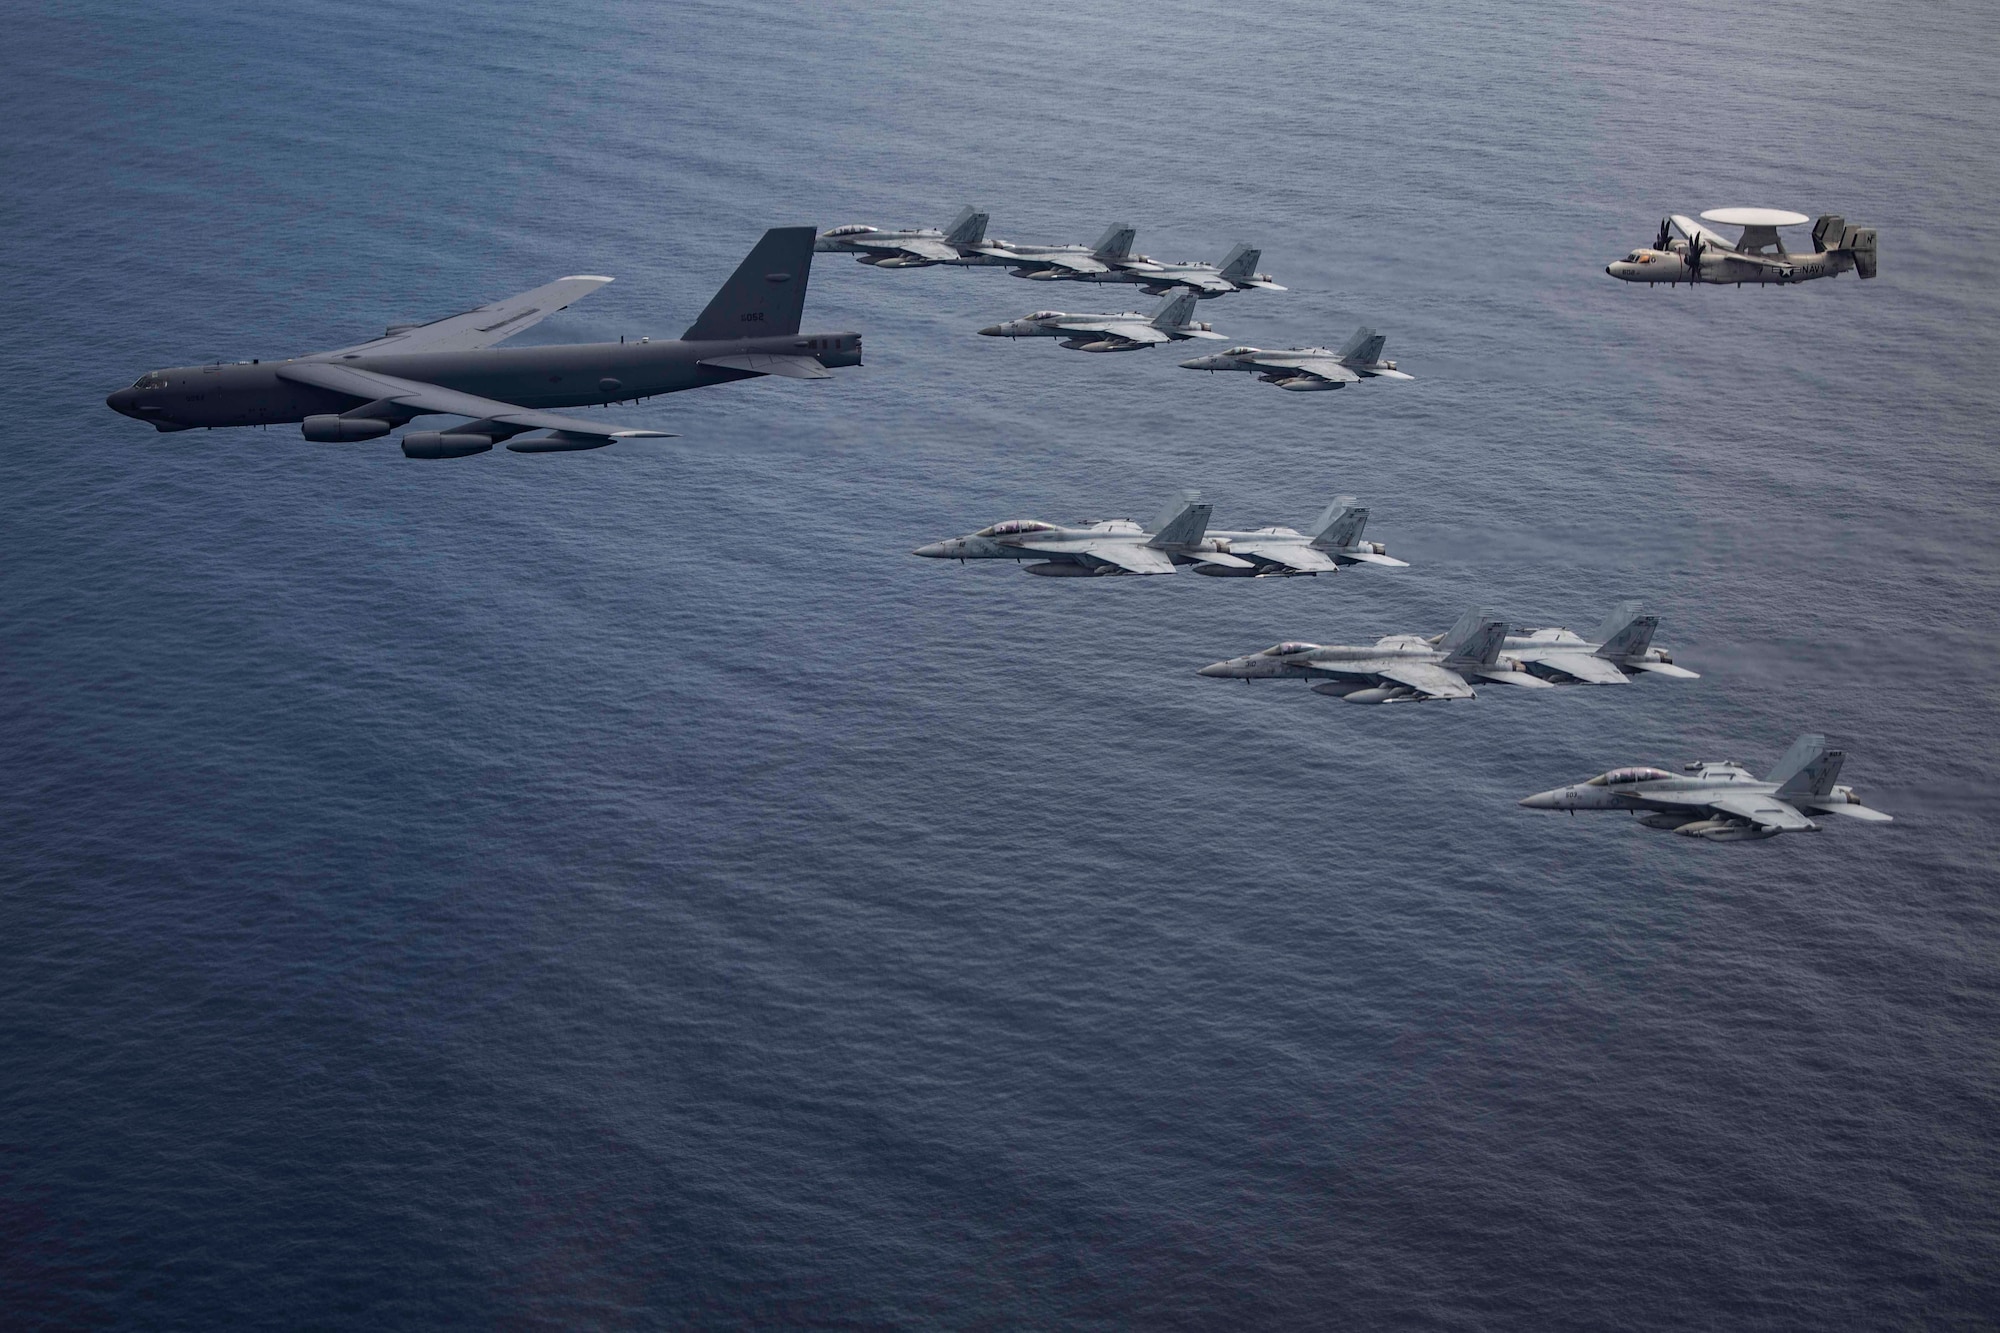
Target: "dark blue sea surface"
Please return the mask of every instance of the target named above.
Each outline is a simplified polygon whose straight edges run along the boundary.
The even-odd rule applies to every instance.
[[[2000,1313],[2000,430],[2000,12],[1985,4],[812,5],[619,2],[262,5],[34,0],[11,11],[0,66],[0,373],[0,1325],[35,1327],[1668,1328],[1989,1328]],[[101,402],[148,368],[323,350],[581,271],[619,279],[523,341],[677,335],[767,225],[940,224],[969,202],[1012,240],[1088,241],[1119,220],[1158,258],[1217,258],[1242,238],[1289,289],[1203,303],[1232,340],[1337,343],[1366,321],[1415,380],[1310,396],[1178,369],[1173,350],[1093,357],[972,332],[1035,308],[1122,309],[1132,291],[818,259],[807,327],[865,332],[867,365],[820,384],[766,379],[594,413],[681,436],[580,455],[409,463],[391,442],[314,446],[288,428],[154,435]],[[1698,680],[1372,709],[1194,670],[1276,641],[1437,632],[1475,602],[1521,623],[1591,627],[1622,597],[1643,597]],[[1183,485],[1203,487],[1225,527],[1303,521],[1349,491],[1408,569],[1295,580],[1051,580],[910,558],[914,546],[1010,517],[1150,516]],[[1898,820],[1732,847],[1516,808],[1517,797],[1620,764],[1734,757],[1761,771],[1808,729],[1848,750],[1846,779]],[[1881,277],[1766,290],[1628,288],[1602,273],[1669,213],[1735,204],[1834,212],[1881,230]]]

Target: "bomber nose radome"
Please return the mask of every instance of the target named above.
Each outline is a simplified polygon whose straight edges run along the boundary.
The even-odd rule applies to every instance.
[[[133,400],[133,391],[129,388],[115,391],[106,398],[106,405],[113,410],[121,414],[131,416],[130,406]]]

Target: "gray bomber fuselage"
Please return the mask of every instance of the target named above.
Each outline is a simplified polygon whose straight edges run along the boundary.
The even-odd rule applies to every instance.
[[[727,340],[655,340],[308,358],[436,385],[529,408],[550,409],[622,402],[760,376],[755,372],[698,363],[718,357],[759,353],[810,357],[828,368],[860,365],[861,334],[846,332]],[[153,424],[159,430],[294,423],[312,415],[343,412],[353,407],[353,396],[286,380],[277,373],[285,360],[169,368],[142,376],[142,385],[116,391],[105,400],[115,411]]]

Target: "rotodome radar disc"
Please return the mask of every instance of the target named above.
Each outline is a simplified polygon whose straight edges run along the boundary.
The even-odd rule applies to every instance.
[[[1752,227],[1780,227],[1806,224],[1809,220],[1805,215],[1781,210],[1758,208],[1722,208],[1704,212],[1699,215],[1703,221],[1724,225]]]

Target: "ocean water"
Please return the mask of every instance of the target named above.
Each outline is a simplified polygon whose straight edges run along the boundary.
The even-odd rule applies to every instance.
[[[0,469],[0,1322],[11,1328],[1986,1328],[2000,1318],[2000,844],[1995,832],[2000,356],[2000,16],[1988,5],[1013,5],[112,3],[44,0],[13,12],[0,64],[5,410]],[[1087,242],[1120,220],[1159,258],[1215,258],[1243,238],[1289,290],[1205,302],[1202,316],[1245,342],[1336,342],[1367,321],[1416,380],[1309,396],[1177,369],[1173,351],[1094,357],[972,331],[1042,306],[1119,308],[1119,290],[818,259],[807,326],[865,333],[868,364],[820,384],[760,380],[598,413],[681,436],[583,455],[408,463],[390,443],[306,445],[288,428],[154,436],[101,401],[150,367],[320,350],[580,271],[619,279],[526,340],[677,334],[766,225],[940,224],[971,202],[1009,239]],[[1376,710],[1193,672],[1275,641],[1436,632],[1475,602],[1522,623],[1586,626],[1636,595],[1700,679]],[[1203,487],[1222,525],[1301,522],[1350,491],[1407,569],[1307,580],[1045,580],[906,554],[1004,517],[1148,516],[1180,486]],[[1517,809],[1518,796],[1624,763],[1736,757],[1761,770],[1807,729],[1848,750],[1846,778],[1898,822],[1730,847]],[[1601,272],[1671,212],[1745,203],[1836,213],[1881,230],[1881,277],[1778,289],[1635,290]]]

